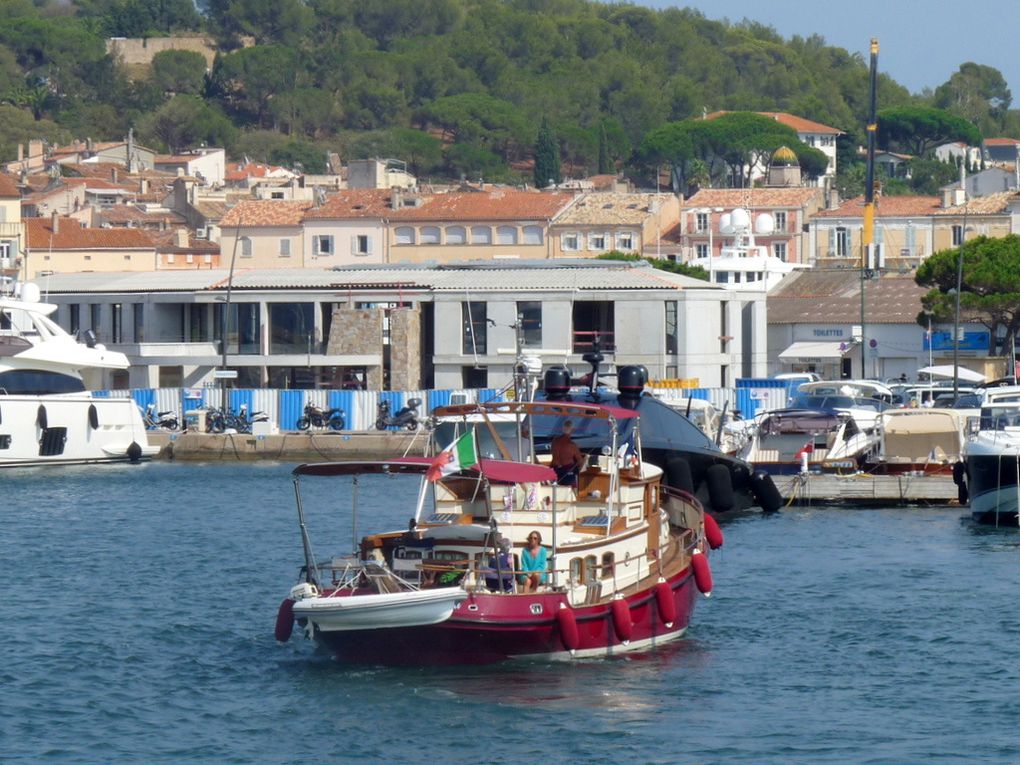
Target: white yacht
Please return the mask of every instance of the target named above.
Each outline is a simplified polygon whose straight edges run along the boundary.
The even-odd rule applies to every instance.
[[[752,224],[750,210],[743,208],[737,208],[728,213],[724,213],[720,219],[720,234],[733,237],[730,243],[723,245],[718,257],[709,253],[692,261],[692,265],[700,265],[709,271],[709,281],[723,285],[730,289],[768,291],[793,271],[807,266],[785,262],[771,252],[768,247],[756,244],[755,235],[770,236],[775,232],[775,222],[771,215],[764,213],[759,214]]]
[[[159,449],[149,445],[141,415],[133,398],[99,396],[87,390],[83,374],[91,370],[127,369],[129,364],[126,356],[97,344],[90,330],[86,342],[79,342],[48,317],[58,306],[41,302],[38,287],[27,282],[0,292],[0,467],[90,463],[113,461],[135,461],[152,456]]]

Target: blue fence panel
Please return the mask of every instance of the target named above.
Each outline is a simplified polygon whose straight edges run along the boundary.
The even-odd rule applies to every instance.
[[[131,392],[131,396],[142,411],[144,412],[149,404],[155,404],[156,400],[156,391],[153,389],[133,389]]]
[[[761,400],[753,395],[754,389],[750,388],[736,388],[737,404],[737,408],[744,419],[753,419],[758,410],[761,406]]]
[[[111,394],[109,390],[96,390],[91,392],[94,397],[101,398],[109,398]]]
[[[246,406],[249,417],[254,410],[254,391],[247,389],[231,389],[229,397],[229,409],[236,413],[239,412],[242,405]]]
[[[348,430],[352,429],[355,400],[354,391],[350,390],[331,390],[328,396],[328,409],[334,409],[338,408],[344,411],[345,424],[344,429]]]
[[[296,429],[297,420],[303,415],[305,399],[305,392],[301,390],[280,390],[278,397],[278,406],[279,420],[277,424],[280,430],[291,430]]]
[[[429,412],[433,411],[435,408],[448,405],[450,402],[452,391],[448,390],[432,390],[427,393],[427,403]]]
[[[705,388],[692,388],[685,391],[687,398],[709,401],[711,400],[711,395],[709,390]]]

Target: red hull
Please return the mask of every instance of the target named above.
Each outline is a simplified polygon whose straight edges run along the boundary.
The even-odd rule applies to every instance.
[[[542,593],[529,596],[470,593],[447,621],[434,625],[404,628],[334,632],[317,632],[315,639],[334,653],[338,660],[351,663],[408,666],[494,663],[511,658],[567,659],[576,656],[608,656],[629,651],[644,650],[680,637],[688,626],[698,594],[692,572],[689,566],[668,580],[676,607],[676,619],[668,628],[659,613],[654,586],[626,598],[632,623],[630,639],[626,644],[618,637],[610,603],[573,608],[578,642],[575,652],[567,650],[556,615],[567,601],[562,593]]]

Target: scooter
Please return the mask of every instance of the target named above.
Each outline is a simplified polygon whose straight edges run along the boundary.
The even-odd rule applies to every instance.
[[[165,429],[171,431],[175,431],[179,426],[179,422],[175,412],[171,410],[159,412],[156,411],[155,404],[149,403],[143,413],[143,421],[147,429]]]
[[[328,427],[332,430],[339,431],[345,428],[345,411],[341,408],[336,408],[325,410],[313,404],[305,404],[303,416],[298,419],[296,425],[297,429],[304,431],[313,426],[319,428]]]
[[[391,427],[404,428],[411,430],[417,430],[420,426],[417,408],[421,404],[421,400],[417,398],[412,398],[407,401],[407,404],[395,413],[391,414],[390,402],[386,399],[382,399],[378,402],[376,426],[377,430],[384,430]]]

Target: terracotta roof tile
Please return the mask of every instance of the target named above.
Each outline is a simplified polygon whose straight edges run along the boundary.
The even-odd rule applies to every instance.
[[[59,219],[58,231],[54,234],[52,217],[24,219],[28,247],[42,249],[49,248],[62,250],[71,249],[130,249],[153,248],[153,239],[149,233],[141,229],[113,228],[84,228],[76,219],[64,217]]]
[[[652,210],[656,202],[657,195],[653,193],[590,193],[578,199],[557,219],[556,224],[573,224],[639,225],[654,214]]]
[[[21,195],[13,178],[4,174],[0,174],[0,198],[20,198]]]
[[[875,217],[920,217],[936,214],[942,209],[939,197],[906,195],[904,196],[883,196],[876,200],[875,207]],[[864,205],[864,198],[862,196],[846,201],[837,208],[820,211],[814,216],[820,218],[834,218],[845,217],[852,218],[863,217]]]
[[[783,112],[755,112],[759,115],[769,117],[792,128],[799,133],[808,133],[838,135],[842,135],[843,131],[794,115]],[[713,119],[731,112],[725,111],[717,111],[706,115],[705,119]]]
[[[987,146],[1008,146],[1020,144],[1020,140],[1012,138],[985,138],[982,143]]]
[[[576,198],[572,193],[527,191],[497,187],[475,192],[451,192],[440,194],[417,194],[405,191],[401,193],[402,205],[399,209],[391,209],[392,191],[376,189],[357,189],[341,191],[329,196],[324,204],[308,212],[306,220],[326,219],[379,218],[385,217],[391,220],[451,220],[472,221],[495,220],[550,220]]]
[[[239,203],[223,216],[219,226],[226,228],[239,226],[248,227],[299,226],[306,211],[312,207],[312,203],[308,201],[253,200]]]
[[[683,203],[684,210],[697,207],[721,207],[725,208],[748,207],[753,209],[775,207],[791,208],[804,206],[813,203],[821,203],[824,197],[823,190],[816,187],[795,187],[791,188],[714,189],[701,189]]]
[[[860,273],[855,269],[808,269],[797,271],[783,279],[769,294],[767,299],[769,324],[817,324],[822,316],[826,323],[860,324]],[[868,324],[914,324],[921,307],[921,297],[928,289],[918,286],[911,275],[884,274],[879,278],[867,280]]]

